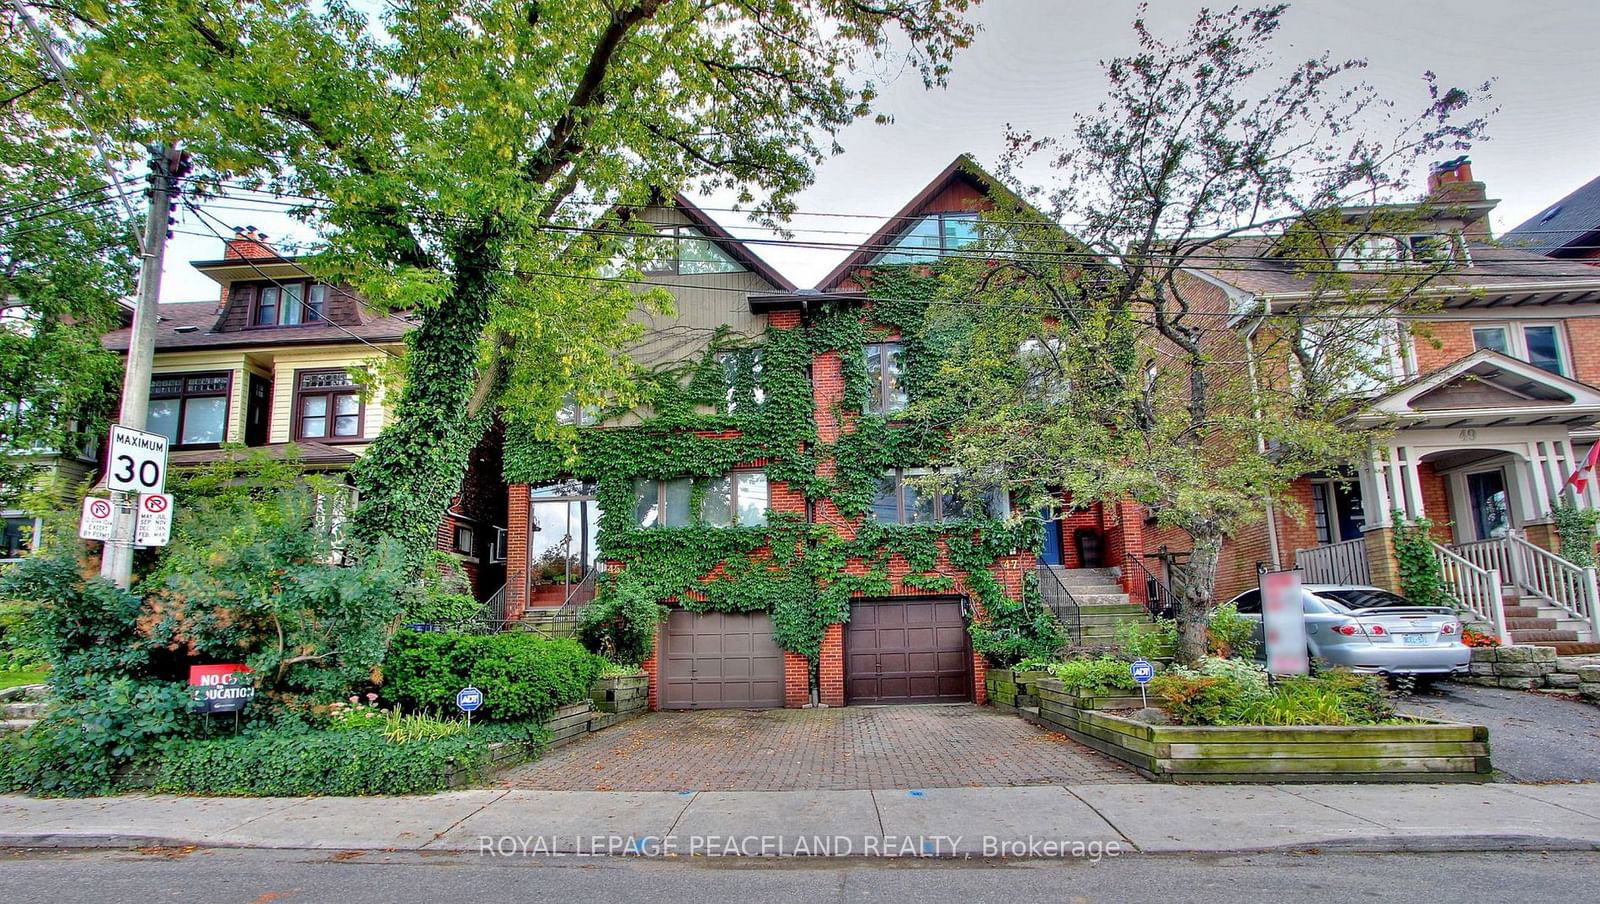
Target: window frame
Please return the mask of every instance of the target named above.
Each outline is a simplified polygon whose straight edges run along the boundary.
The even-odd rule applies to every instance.
[[[179,391],[175,394],[150,392],[147,398],[147,412],[150,402],[177,400],[178,419],[175,428],[175,434],[169,446],[174,449],[193,450],[218,448],[228,440],[231,423],[235,371],[229,370],[152,374],[152,388],[157,380],[179,380]],[[220,398],[224,400],[221,439],[216,442],[196,443],[186,443],[182,441],[187,417],[187,400],[196,398]],[[190,379],[226,377],[226,387],[220,391],[189,392]]]
[[[290,437],[292,442],[317,442],[335,444],[345,444],[366,442],[366,404],[361,387],[353,379],[349,386],[312,388],[308,389],[301,388],[303,379],[308,376],[338,373],[350,376],[350,368],[299,368],[292,372],[291,415],[291,426]],[[327,432],[320,436],[305,435],[303,425],[303,399],[308,396],[324,396],[328,399],[325,417]],[[337,418],[335,396],[353,394],[357,401],[357,429],[354,435],[338,435],[333,432]]]
[[[653,227],[655,235],[645,238],[669,243],[672,249],[670,267],[657,265],[669,263],[664,258],[646,258],[639,269],[645,275],[703,276],[747,272],[749,268],[721,246],[718,240],[696,225],[686,224],[665,224]],[[682,252],[685,241],[703,241],[715,250],[730,265],[731,269],[704,270],[686,273],[683,268],[684,258]],[[684,235],[687,230],[693,235]]]
[[[247,329],[276,329],[329,324],[328,307],[332,286],[314,279],[304,279],[249,281],[235,283],[230,291],[247,290],[250,294],[247,307]],[[283,322],[285,307],[284,296],[286,288],[298,285],[300,293],[300,319],[292,323]],[[272,323],[260,323],[261,304],[264,293],[267,289],[275,290],[278,294]],[[320,306],[313,308],[311,302],[313,291],[321,289],[322,300]]]
[[[1570,343],[1564,333],[1564,322],[1559,320],[1508,320],[1504,321],[1474,321],[1469,326],[1475,350],[1482,350],[1485,346],[1478,345],[1477,336],[1478,331],[1499,330],[1506,338],[1506,350],[1502,353],[1546,372],[1568,379],[1573,379],[1573,368]],[[1549,327],[1556,345],[1556,360],[1559,370],[1551,371],[1531,361],[1529,357],[1526,330],[1530,328]]]
[[[882,524],[935,524],[958,520],[972,520],[970,515],[957,519],[947,519],[944,514],[945,496],[955,494],[956,487],[953,483],[949,492],[939,492],[931,495],[931,516],[929,520],[906,521],[906,498],[907,478],[916,478],[942,473],[938,470],[922,467],[895,467],[880,475],[879,482],[892,475],[895,487],[894,491],[896,514],[896,521],[885,521],[877,518],[877,495],[863,516],[869,521]],[[1005,497],[1004,504],[1008,516],[1011,510],[1011,500]],[[991,487],[991,492],[1001,492],[999,487]],[[986,517],[994,518],[993,511],[986,513]],[[952,477],[958,479],[960,475],[952,473]],[[913,487],[918,493],[923,490]]]
[[[871,341],[862,345],[862,364],[867,374],[869,383],[868,395],[863,412],[886,417],[906,410],[910,404],[909,393],[904,390],[905,364],[905,343],[902,339]],[[891,372],[894,374],[894,384],[905,398],[904,402],[892,408],[888,404]],[[872,386],[869,349],[877,349],[880,363],[879,374],[876,387]],[[897,351],[895,355],[886,357],[891,348]],[[889,366],[890,361],[898,361],[896,368]]]
[[[771,511],[771,481],[763,467],[740,467],[712,477],[636,478],[633,496],[633,522],[638,529],[644,530],[687,527],[701,525],[721,528],[728,527],[764,527],[770,522],[765,513]],[[745,524],[739,521],[739,476],[745,474],[760,474],[764,478],[767,489],[766,504],[762,507],[763,516],[759,523]],[[723,524],[707,521],[705,517],[705,500],[702,492],[698,512],[693,505],[695,485],[719,479],[729,480],[729,523]],[[690,481],[690,509],[685,523],[667,523],[667,485],[682,480]],[[640,480],[653,484],[656,521],[647,525],[639,523],[639,503],[644,497],[637,491]]]
[[[27,556],[38,550],[40,533],[42,529],[42,519],[19,511],[7,511],[0,514],[6,522],[17,521],[29,521],[29,533],[26,539],[26,550],[19,556],[11,556],[9,548],[0,548],[0,563],[8,564],[20,561]]]
[[[947,225],[948,220],[971,220],[975,227],[981,220],[981,213],[977,211],[939,211],[923,213],[912,219],[907,227],[897,232],[888,242],[885,248],[871,259],[870,265],[910,265],[935,263],[973,244],[976,240],[952,247],[950,232]],[[909,236],[922,224],[931,221],[935,222],[939,245],[938,249],[922,248],[902,248],[899,243]]]

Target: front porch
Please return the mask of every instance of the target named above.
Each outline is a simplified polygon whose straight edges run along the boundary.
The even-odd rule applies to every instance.
[[[1600,412],[1600,390],[1541,370],[1528,364],[1485,349],[1379,399],[1357,423],[1393,431],[1375,443],[1353,479],[1330,483],[1312,498],[1319,545],[1295,550],[1295,562],[1310,582],[1370,584],[1400,590],[1391,537],[1392,517],[1432,521],[1436,557],[1455,598],[1503,641],[1593,646],[1600,637],[1600,597],[1594,568],[1583,568],[1561,557],[1551,513],[1560,504],[1600,510],[1600,488],[1593,479],[1576,487],[1569,481],[1594,439],[1589,432]]]

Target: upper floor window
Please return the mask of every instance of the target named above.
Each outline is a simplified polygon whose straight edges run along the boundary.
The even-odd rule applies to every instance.
[[[1061,341],[1059,337],[1051,336],[1041,339],[1031,336],[1018,345],[1018,359],[1024,371],[1027,400],[1057,404],[1065,400],[1070,389],[1070,382],[1064,375],[1060,361]]]
[[[1005,494],[997,488],[990,487],[975,491],[958,477],[943,490],[920,486],[917,478],[925,477],[935,472],[920,468],[898,468],[887,472],[880,478],[878,491],[868,515],[871,520],[881,523],[908,524],[968,519],[1003,518],[1009,514],[1009,505]]]
[[[724,408],[727,413],[734,413],[746,402],[758,406],[764,402],[765,394],[762,385],[763,365],[761,348],[729,350],[716,353],[715,358],[721,368],[724,392]]]
[[[556,410],[556,423],[562,426],[585,427],[598,424],[600,419],[600,408],[592,404],[579,404],[576,392],[570,392],[563,399],[561,406]]]
[[[746,269],[695,226],[657,226],[658,239],[648,240],[651,255],[642,266],[643,272],[653,274],[666,273],[688,275],[740,272]]]
[[[889,248],[872,260],[875,264],[901,264],[930,262],[971,245],[977,240],[978,213],[939,213],[921,217],[889,244]]]
[[[1460,235],[1452,233],[1419,233],[1392,235],[1369,235],[1356,240],[1346,247],[1341,263],[1343,269],[1372,270],[1384,269],[1410,263],[1437,265],[1467,259],[1466,244]]]
[[[364,435],[364,408],[360,389],[351,373],[345,369],[295,371],[293,434],[294,440],[354,440]]]
[[[157,375],[151,379],[147,426],[148,431],[165,434],[173,446],[217,445],[226,440],[232,377],[230,372],[195,374]]]
[[[766,474],[759,470],[738,470],[718,477],[696,480],[688,477],[663,480],[639,479],[634,480],[635,520],[640,527],[681,527],[698,522],[713,526],[757,526],[766,524],[769,501],[769,489]],[[696,483],[700,486],[698,519],[694,508]]]
[[[234,290],[249,306],[251,327],[298,325],[324,321],[327,315],[328,286],[309,280],[288,280],[241,285]]]
[[[1559,325],[1554,323],[1529,323],[1510,322],[1501,324],[1479,324],[1472,328],[1475,349],[1489,349],[1518,358],[1554,374],[1569,377],[1570,370],[1566,362],[1566,352]]]
[[[878,414],[886,414],[904,410],[908,404],[908,396],[904,388],[904,348],[901,342],[881,342],[864,345],[864,352],[868,383],[867,412]]]

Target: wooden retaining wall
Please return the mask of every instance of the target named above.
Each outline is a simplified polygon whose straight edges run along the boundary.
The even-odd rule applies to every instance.
[[[1074,705],[1080,699],[1065,692],[1059,681],[1050,680],[1039,684],[1039,723],[1130,765],[1149,779],[1179,782],[1411,782],[1488,781],[1491,771],[1487,730],[1484,726],[1444,723],[1367,726],[1316,726],[1312,727],[1234,726],[1203,727],[1154,725]]]

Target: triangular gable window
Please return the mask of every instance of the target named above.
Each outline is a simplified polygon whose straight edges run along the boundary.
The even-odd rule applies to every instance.
[[[931,262],[973,244],[977,239],[977,213],[944,213],[927,215],[916,220],[889,245],[889,249],[872,259],[873,264],[903,264]]]

